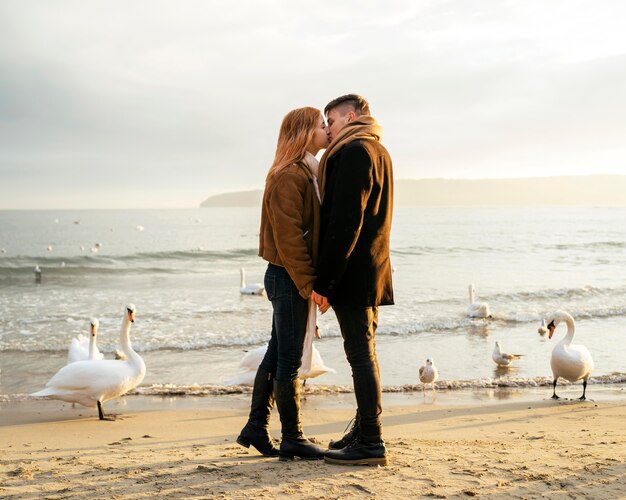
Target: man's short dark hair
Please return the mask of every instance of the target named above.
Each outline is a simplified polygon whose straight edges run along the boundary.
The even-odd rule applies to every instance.
[[[329,102],[324,109],[324,114],[327,115],[329,111],[340,106],[349,106],[353,108],[357,116],[364,115],[370,115],[369,105],[365,98],[357,94],[348,94],[339,97]]]

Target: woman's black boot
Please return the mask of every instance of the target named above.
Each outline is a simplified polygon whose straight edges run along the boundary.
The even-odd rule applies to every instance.
[[[273,378],[271,373],[259,367],[254,382],[249,419],[237,439],[237,443],[247,448],[251,445],[263,455],[274,457],[279,455],[278,449],[273,446],[273,442],[269,430],[269,426],[270,416],[273,405]]]
[[[318,460],[324,458],[324,450],[320,447],[310,442],[304,435],[302,431],[300,419],[299,382],[297,379],[292,381],[280,381],[274,380],[274,392],[282,426],[282,438],[279,453],[280,460],[292,460],[296,457],[309,460]]]

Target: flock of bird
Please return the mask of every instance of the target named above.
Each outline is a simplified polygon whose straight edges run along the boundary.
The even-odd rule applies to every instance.
[[[30,395],[37,397],[46,397],[98,408],[99,420],[110,420],[104,414],[102,406],[104,402],[121,396],[139,385],[145,376],[146,367],[142,357],[133,350],[130,340],[130,330],[135,318],[136,308],[132,303],[125,306],[119,341],[121,350],[116,352],[116,359],[106,360],[98,348],[96,339],[99,323],[97,317],[90,320],[90,334],[88,338],[80,334],[71,341],[66,364],[46,383],[46,388]],[[573,344],[575,325],[573,317],[565,311],[557,311],[541,324],[537,331],[542,335],[548,332],[551,339],[557,326],[563,321],[567,326],[567,334],[554,348],[551,355],[551,367],[553,374],[553,399],[560,399],[556,394],[557,381],[561,377],[571,382],[583,380],[583,393],[579,400],[586,400],[586,386],[594,366],[592,357],[585,346]],[[309,306],[309,317],[299,378],[306,380],[335,370],[325,366],[320,354],[313,344],[313,336],[318,336],[316,324],[316,305],[311,302]],[[257,370],[265,354],[267,347],[263,346],[246,353],[240,363],[240,373],[229,383],[234,384],[252,384]],[[425,364],[419,368],[419,378],[426,398],[426,386],[430,385],[434,397],[439,374],[432,358],[427,358]],[[469,284],[470,303],[466,314],[472,318],[493,318],[487,302],[476,302],[475,287]],[[508,367],[523,355],[503,352],[497,340],[491,357],[498,367]],[[240,268],[241,279],[240,294],[245,295],[262,295],[266,292],[261,284],[245,284],[245,270]]]
[[[145,376],[146,368],[143,358],[133,350],[130,340],[130,330],[135,318],[136,309],[133,304],[128,304],[124,309],[120,338],[120,347],[123,354],[119,359],[104,359],[98,349],[96,340],[99,320],[91,319],[89,341],[81,335],[71,341],[67,363],[46,383],[46,388],[30,395],[37,397],[46,397],[83,405],[89,407],[97,407],[100,420],[111,420],[105,416],[102,406],[104,402],[121,396],[139,385]]]
[[[590,353],[585,346],[573,343],[575,331],[575,322],[572,316],[564,311],[556,311],[547,319],[543,319],[537,333],[544,335],[548,333],[551,340],[557,326],[563,322],[567,325],[567,331],[565,337],[558,342],[552,351],[550,364],[553,375],[553,399],[560,399],[556,392],[557,383],[559,378],[563,378],[571,382],[583,381],[583,393],[579,400],[586,400],[586,389],[588,380],[594,367],[594,363]],[[426,396],[426,386],[431,385],[433,399],[435,394],[435,384],[439,374],[432,358],[428,358],[425,365],[421,366],[418,371],[419,378],[422,384],[424,399]],[[469,304],[467,314],[470,318],[492,318],[489,306],[486,302],[476,302],[474,284],[469,284]],[[498,367],[508,367],[515,361],[519,359],[524,355],[502,352],[500,344],[497,340],[491,357]]]

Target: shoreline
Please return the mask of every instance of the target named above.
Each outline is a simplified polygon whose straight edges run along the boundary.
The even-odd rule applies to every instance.
[[[6,498],[69,498],[91,496],[113,498],[145,498],[157,495],[175,498],[203,497],[232,498],[275,498],[289,495],[296,498],[429,497],[439,498],[472,496],[536,498],[553,494],[587,495],[594,498],[619,498],[626,490],[626,427],[626,394],[621,390],[591,392],[592,401],[550,400],[544,389],[526,389],[508,399],[490,398],[489,391],[481,391],[482,400],[469,393],[460,398],[458,392],[439,393],[435,403],[423,400],[422,394],[384,394],[382,420],[390,461],[389,467],[332,466],[318,461],[283,462],[261,456],[234,443],[237,435],[247,418],[249,399],[247,394],[204,397],[163,397],[131,396],[105,403],[105,412],[118,413],[117,421],[98,421],[96,410],[55,401],[28,401],[0,404],[0,478],[0,495]],[[354,413],[353,394],[324,397],[309,395],[302,403],[304,431],[315,437],[324,445],[341,435]],[[269,426],[273,437],[280,437],[280,423],[275,409]],[[562,396],[579,397],[579,386],[562,389]]]

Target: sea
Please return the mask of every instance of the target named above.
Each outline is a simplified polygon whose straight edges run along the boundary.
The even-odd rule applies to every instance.
[[[132,347],[144,357],[148,371],[137,393],[189,395],[226,393],[247,390],[229,384],[246,352],[266,344],[270,334],[272,308],[266,297],[240,295],[240,269],[245,268],[247,283],[262,283],[266,264],[257,254],[260,213],[257,208],[202,208],[194,209],[142,210],[0,211],[0,401],[21,400],[42,387],[65,362],[72,337],[88,333],[90,317],[99,318],[98,346],[108,359],[117,348],[124,305],[134,303],[138,311],[131,332]],[[586,345],[596,364],[587,394],[592,396],[595,386],[626,383],[626,208],[521,207],[517,208],[397,207],[394,213],[391,243],[395,305],[380,308],[376,342],[384,391],[421,391],[417,369],[432,357],[439,372],[438,389],[487,388],[493,391],[545,386],[546,396],[551,394],[550,352],[566,332],[561,324],[552,339],[538,333],[541,320],[557,309],[569,312],[576,320],[575,343]],[[351,392],[352,381],[334,312],[317,317],[322,338],[314,343],[326,365],[336,370],[307,381],[307,391]],[[469,284],[474,284],[478,300],[489,303],[492,319],[472,319],[467,316]],[[496,340],[506,352],[524,355],[508,369],[497,368],[491,357]],[[40,282],[33,270],[40,268]]]

